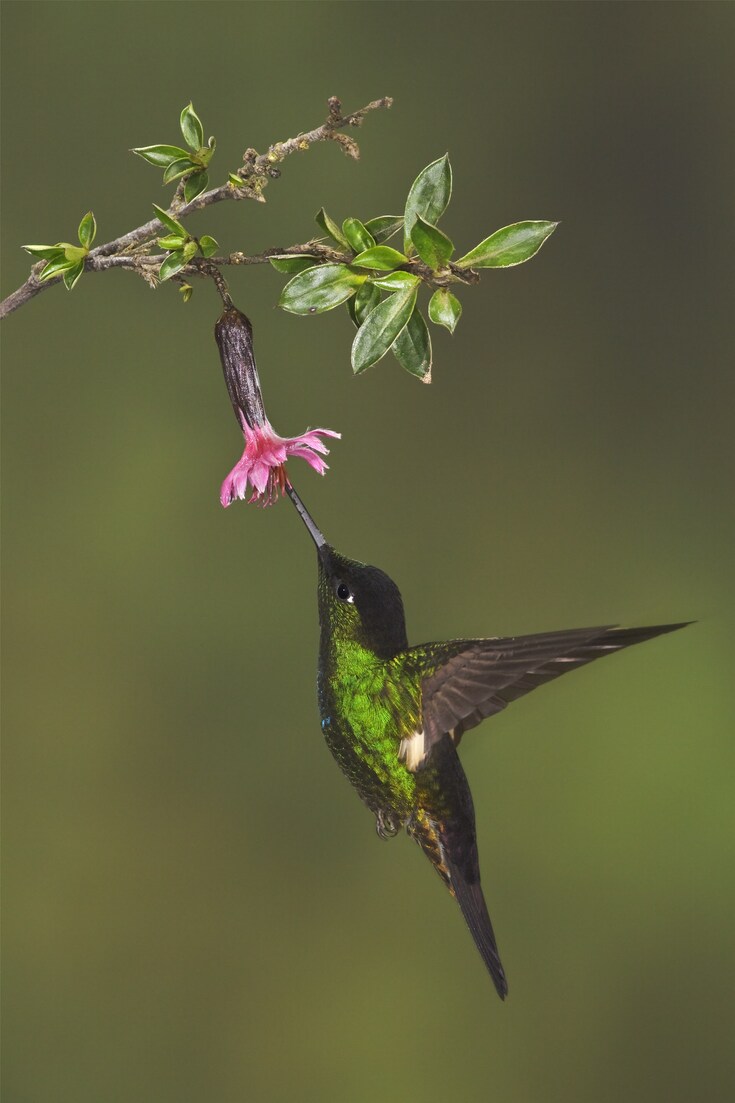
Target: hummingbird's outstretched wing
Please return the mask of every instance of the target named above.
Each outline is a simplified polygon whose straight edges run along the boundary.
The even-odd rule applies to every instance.
[[[501,710],[509,703],[560,675],[620,649],[685,626],[685,623],[633,628],[602,627],[561,631],[520,637],[460,640],[424,645],[411,650],[424,672],[422,679],[423,729],[401,744],[401,756],[414,772],[425,764],[431,750],[446,732],[457,744],[464,732]]]

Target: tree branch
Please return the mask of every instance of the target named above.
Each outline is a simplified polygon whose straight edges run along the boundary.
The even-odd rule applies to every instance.
[[[347,156],[359,159],[359,148],[353,138],[340,132],[347,127],[360,127],[366,114],[376,109],[392,107],[392,98],[385,97],[371,102],[355,112],[343,116],[340,100],[333,96],[329,101],[329,116],[322,126],[270,146],[266,153],[260,155],[253,149],[245,150],[243,164],[236,174],[242,179],[242,186],[227,183],[198,196],[188,204],[182,201],[181,188],[177,189],[169,212],[179,221],[199,210],[224,200],[252,200],[264,202],[263,191],[271,179],[280,177],[278,164],[291,154],[306,150],[315,143],[330,140],[337,141]],[[142,252],[149,243],[167,230],[158,219],[152,220],[112,241],[92,249],[85,260],[85,271],[103,271],[111,267],[129,267],[137,270],[151,282],[150,266],[155,261],[159,267],[163,259]],[[61,276],[42,281],[38,278],[46,262],[41,262],[33,266],[26,282],[0,303],[0,320],[44,291],[61,282]],[[266,262],[276,250],[246,259],[243,254],[230,254],[238,259],[213,258],[213,264],[245,264]],[[289,248],[279,252],[312,252],[310,245]]]

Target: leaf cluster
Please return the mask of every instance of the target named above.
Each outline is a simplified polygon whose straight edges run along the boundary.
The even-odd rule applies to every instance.
[[[73,288],[84,270],[84,263],[96,236],[97,226],[93,212],[89,211],[85,214],[78,227],[78,246],[67,242],[59,242],[54,245],[27,245],[21,246],[25,251],[47,262],[40,274],[39,278],[42,282],[60,274],[68,291]]]
[[[160,281],[165,281],[181,271],[198,252],[205,258],[211,257],[217,251],[218,243],[213,237],[206,235],[196,238],[192,237],[183,225],[169,213],[154,204],[153,206],[157,217],[170,233],[157,239],[157,244],[168,253],[161,265],[158,273]],[[192,290],[189,285],[183,285],[184,301],[188,301]]]
[[[432,351],[430,334],[417,300],[422,282],[432,291],[428,306],[428,319],[453,333],[461,317],[462,305],[447,285],[465,283],[475,269],[511,267],[532,258],[556,227],[556,222],[526,221],[499,229],[454,262],[455,243],[437,226],[449,203],[452,192],[452,168],[447,154],[425,167],[410,187],[403,215],[382,215],[364,222],[354,217],[345,218],[340,227],[322,208],[315,217],[320,228],[347,256],[347,261],[322,263],[316,255],[284,255],[271,257],[271,264],[280,272],[293,275],[282,291],[278,305],[292,313],[305,315],[323,313],[345,303],[358,332],[353,341],[351,357],[354,374],[360,374],[391,352],[406,371],[425,382],[431,381]],[[402,229],[403,251],[385,243]]]
[[[216,147],[215,137],[210,137],[205,145],[203,126],[191,102],[182,110],[180,117],[180,128],[188,149],[173,145],[161,144],[135,148],[131,150],[152,165],[163,169],[163,185],[182,179],[184,197],[187,203],[191,201],[207,188],[209,182],[208,167]]]

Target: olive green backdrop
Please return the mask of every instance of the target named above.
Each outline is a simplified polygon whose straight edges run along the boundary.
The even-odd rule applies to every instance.
[[[449,149],[455,173],[454,200],[442,224],[464,250],[497,227],[525,217],[563,220],[539,257],[466,291],[457,335],[434,330],[435,384],[424,388],[386,360],[357,381],[351,377],[347,312],[298,319],[273,308],[284,280],[268,267],[231,272],[234,299],[252,317],[268,412],[284,434],[321,424],[342,430],[324,481],[294,462],[293,478],[331,542],[348,554],[383,566],[402,587],[412,640],[696,618],[698,625],[593,666],[534,694],[467,737],[461,752],[475,795],[484,883],[510,982],[510,1000],[499,1003],[454,903],[406,837],[384,844],[322,744],[314,693],[317,640],[314,550],[288,502],[269,510],[218,506],[219,483],[241,451],[212,336],[219,300],[203,283],[185,307],[171,285],[155,293],[124,271],[84,277],[71,296],[57,286],[3,323],[5,663],[5,1094],[8,1103],[400,1102],[433,1099],[518,1103],[724,1101],[733,1093],[733,616],[732,134],[734,6],[725,4],[236,3],[5,3],[4,8],[4,295],[24,280],[29,263],[19,244],[67,239],[92,206],[102,242],[144,221],[165,195],[158,172],[125,152],[132,146],[177,139],[179,110],[191,98],[218,143],[213,180],[238,166],[242,152],[320,124],[331,93],[349,108],[390,93],[396,106],[365,121],[359,165],[326,144],[287,161],[265,204],[222,205],[195,218],[193,229],[248,252],[308,239],[321,203],[337,218],[398,212],[416,172]]]

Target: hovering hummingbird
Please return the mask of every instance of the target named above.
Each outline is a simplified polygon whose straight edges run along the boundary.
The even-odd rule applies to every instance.
[[[469,785],[456,750],[463,733],[528,692],[566,672],[625,647],[683,627],[684,623],[634,628],[598,627],[505,638],[460,639],[408,647],[402,598],[397,586],[382,570],[343,557],[328,544],[290,483],[285,488],[317,547],[320,636],[318,695],[322,730],[333,757],[375,817],[378,836],[388,839],[404,828],[423,850],[458,904],[501,999],[506,997],[508,986],[480,882],[474,811]]]

